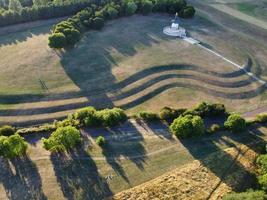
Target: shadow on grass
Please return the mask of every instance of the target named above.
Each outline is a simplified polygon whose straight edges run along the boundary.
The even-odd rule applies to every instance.
[[[180,140],[182,144],[186,147],[192,156],[196,159],[200,161],[202,165],[208,169],[216,176],[221,180],[211,189],[208,199],[212,196],[216,189],[223,183],[230,187],[234,191],[243,191],[248,188],[255,187],[256,180],[255,173],[246,167],[250,166],[240,162],[240,156],[244,156],[243,160],[249,160],[250,158],[246,154],[248,150],[241,149],[239,144],[244,144],[252,150],[256,152],[261,153],[266,143],[262,138],[251,134],[249,132],[239,133],[231,133],[224,132],[220,133],[215,133],[216,135],[210,136],[201,141],[199,138],[189,139],[184,139]],[[228,152],[223,149],[231,147],[235,148],[237,153],[232,155]],[[215,152],[217,154],[210,154]],[[250,163],[253,163],[252,159]],[[254,132],[254,130],[249,130]]]
[[[104,197],[109,196],[113,193],[111,191],[108,185],[104,178],[99,175],[97,167],[95,163],[87,153],[80,148],[75,151],[72,151],[67,154],[52,154],[51,159],[57,179],[65,198],[70,200],[79,199],[88,199],[93,200],[104,199]]]
[[[26,157],[13,159],[9,160],[0,158],[0,183],[3,184],[4,190],[5,188],[6,195],[8,199],[17,200],[25,199],[30,200],[45,200],[47,199],[45,195],[42,190],[42,182],[38,170],[33,162],[26,156]]]

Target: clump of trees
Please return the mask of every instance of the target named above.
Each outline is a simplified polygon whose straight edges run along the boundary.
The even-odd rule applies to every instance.
[[[246,123],[245,119],[240,116],[241,115],[235,114],[231,114],[227,119],[224,124],[225,127],[233,132],[237,132],[244,131],[246,128]]]
[[[187,109],[176,109],[168,107],[167,108],[166,106],[162,108],[159,113],[159,118],[163,120],[173,120],[183,114],[186,110]]]
[[[200,116],[188,115],[184,115],[186,116],[181,116],[174,120],[172,124],[170,126],[170,131],[174,134],[179,138],[186,138],[194,136],[199,136],[205,133],[205,126],[203,121],[201,117]]]
[[[213,117],[226,115],[229,113],[227,113],[224,105],[223,104],[215,103],[213,104],[205,102],[202,102],[193,109],[192,110],[188,110],[184,113],[185,115],[188,114],[198,115],[202,117]]]
[[[81,141],[81,136],[79,130],[74,127],[70,126],[65,126],[67,127],[60,127],[56,129],[57,130],[53,132],[49,138],[42,138],[43,146],[46,150],[48,150],[52,152],[60,152],[64,151],[69,150],[76,147]]]
[[[16,134],[9,136],[0,136],[0,156],[2,156],[6,158],[12,158],[22,156],[25,154],[28,146],[25,140],[20,135]]]
[[[82,10],[72,17],[65,21],[59,23],[53,28],[51,36],[49,38],[49,45],[51,48],[60,49],[68,46],[72,46],[80,40],[82,32],[85,30],[92,29],[100,30],[103,27],[106,20],[111,20],[120,17],[132,15],[135,13],[140,13],[144,15],[147,15],[152,12],[164,12],[173,13],[178,12],[180,16],[186,18],[193,17],[195,12],[193,6],[187,6],[186,1],[182,0],[165,0],[161,1],[139,0],[120,0],[115,2],[109,2],[98,5],[93,4]]]

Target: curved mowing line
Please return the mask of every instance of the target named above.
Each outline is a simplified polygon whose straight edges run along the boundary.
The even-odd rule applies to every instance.
[[[186,74],[166,74],[158,77],[156,77],[146,82],[139,86],[126,91],[121,93],[122,94],[115,95],[115,97],[111,99],[114,100],[120,100],[128,97],[138,93],[155,84],[161,81],[168,80],[168,79],[177,78],[177,79],[181,78],[185,78],[187,79],[200,81],[207,84],[214,85],[219,87],[230,88],[236,88],[246,86],[250,84],[255,80],[251,78],[244,80],[233,82],[223,82],[215,80],[207,79],[203,78],[199,76]]]
[[[136,106],[146,101],[167,90],[172,88],[181,87],[193,89],[196,89],[200,91],[205,92],[212,95],[216,97],[219,97],[231,99],[240,99],[251,98],[257,96],[261,93],[265,91],[266,89],[265,85],[263,85],[254,90],[244,92],[236,93],[231,93],[219,92],[215,90],[206,88],[199,85],[188,84],[176,82],[177,83],[172,83],[164,85],[154,90],[143,96],[136,99],[131,102],[118,106],[125,109],[128,109]]]

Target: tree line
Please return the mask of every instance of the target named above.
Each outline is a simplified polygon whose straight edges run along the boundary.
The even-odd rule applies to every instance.
[[[153,1],[147,0],[118,0],[109,2],[99,5],[93,4],[87,7],[68,19],[59,23],[53,27],[52,32],[49,38],[49,45],[51,48],[60,49],[68,46],[72,46],[80,40],[82,32],[91,29],[100,29],[104,26],[104,22],[108,20],[114,19],[120,17],[129,16],[138,13],[145,15],[147,15],[152,12],[166,12],[171,14],[178,13],[180,17],[187,18],[193,17],[195,13],[195,9],[191,6],[187,5],[186,0],[157,0]]]

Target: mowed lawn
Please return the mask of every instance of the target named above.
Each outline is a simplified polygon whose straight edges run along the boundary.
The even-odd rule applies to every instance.
[[[89,130],[83,130],[83,148],[77,151],[71,153],[66,157],[62,154],[55,154],[51,155],[42,148],[42,144],[40,138],[46,135],[29,135],[26,140],[31,143],[28,153],[28,157],[23,159],[1,160],[0,171],[0,199],[10,198],[15,199],[22,196],[28,199],[101,199],[150,180],[170,171],[181,167],[197,159],[216,180],[211,187],[215,186],[225,170],[221,168],[222,164],[225,166],[231,166],[234,162],[234,158],[227,154],[226,148],[231,148],[238,149],[241,144],[249,146],[254,142],[262,140],[258,137],[254,137],[252,134],[262,133],[261,136],[266,139],[266,128],[262,127],[252,129],[248,132],[237,134],[233,134],[225,132],[201,138],[194,138],[186,140],[178,140],[172,137],[169,132],[146,127],[146,129],[133,131],[129,132],[125,131],[128,135],[124,135],[120,133],[109,133],[107,138],[108,144],[104,149],[99,148],[95,143],[95,139],[90,136],[93,133]],[[184,174],[187,179],[194,179],[194,171],[189,170],[188,173]],[[231,189],[231,184],[225,181],[221,182]],[[236,170],[244,170],[237,162]],[[213,157],[207,162],[206,158],[213,153]],[[200,181],[206,179],[198,175],[197,180]],[[192,188],[192,193],[197,192]],[[201,187],[206,187],[202,183]],[[207,188],[208,192],[212,188]]]
[[[109,22],[102,31],[90,31],[85,33],[81,41],[73,48],[56,52],[48,47],[47,40],[51,26],[44,26],[0,37],[0,121],[4,123],[13,122],[40,123],[64,116],[81,107],[91,105],[101,108],[118,106],[124,108],[130,114],[142,109],[148,109],[155,111],[166,105],[176,107],[189,107],[200,101],[224,102],[231,110],[243,112],[258,108],[266,104],[266,95],[261,85],[254,81],[230,64],[213,55],[197,46],[192,45],[184,41],[166,36],[162,32],[162,28],[170,23],[171,16],[166,15],[155,14],[148,16],[135,16],[120,19]],[[257,63],[253,55],[225,40],[226,34],[232,34],[211,22],[201,15],[192,20],[182,20],[181,25],[187,28],[192,36],[198,39],[211,48],[219,52],[240,65],[248,65],[248,59],[252,60],[248,67],[254,69]]]

